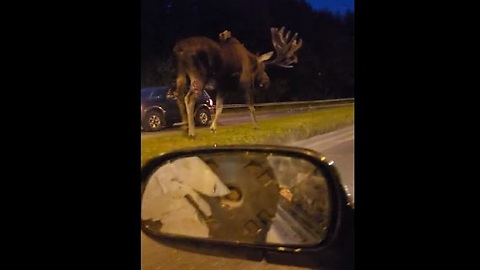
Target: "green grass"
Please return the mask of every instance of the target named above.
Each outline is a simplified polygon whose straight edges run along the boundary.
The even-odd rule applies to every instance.
[[[259,129],[254,129],[251,123],[242,124],[231,126],[219,126],[216,133],[212,133],[208,128],[204,129],[196,129],[196,136],[194,140],[188,139],[185,132],[179,129],[177,134],[147,138],[142,140],[141,147],[141,161],[142,165],[149,159],[165,152],[179,149],[202,146],[208,146],[232,144],[255,144],[259,143],[274,144],[284,144],[298,140],[325,133],[350,125],[354,124],[354,104],[335,108],[326,109],[267,120],[259,121]]]

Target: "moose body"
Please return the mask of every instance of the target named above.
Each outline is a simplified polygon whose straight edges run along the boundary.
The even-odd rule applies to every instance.
[[[246,49],[236,38],[231,36],[231,32],[225,31],[219,34],[219,43],[205,37],[192,37],[181,40],[176,43],[173,50],[177,63],[177,73],[175,93],[177,97],[177,101],[182,117],[182,125],[187,127],[189,137],[195,137],[195,128],[193,116],[194,104],[200,93],[204,89],[216,89],[217,93],[216,100],[216,112],[211,124],[210,128],[214,133],[217,128],[217,122],[222,112],[224,97],[233,91],[241,91],[245,96],[254,128],[258,128],[255,112],[253,96],[255,88],[268,88],[270,80],[265,70],[266,64],[274,64],[280,66],[287,67],[298,59],[293,53],[301,47],[301,40],[297,43],[295,35],[289,43],[285,41],[283,35],[283,29],[272,28],[272,39],[277,55],[276,60],[265,62],[273,56],[273,51],[257,56]],[[285,39],[288,39],[288,32]]]

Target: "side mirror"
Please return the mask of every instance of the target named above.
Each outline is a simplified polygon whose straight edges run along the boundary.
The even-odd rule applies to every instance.
[[[291,147],[248,145],[237,146],[205,147],[172,152],[153,159],[142,168],[141,228],[148,236],[162,242],[184,247],[190,243],[195,245],[198,252],[199,243],[206,244],[204,252],[212,247],[230,246],[230,250],[250,248],[260,252],[263,258],[274,263],[290,264],[314,267],[321,265],[325,262],[331,263],[332,258],[353,262],[344,251],[353,249],[353,238],[349,240],[353,235],[353,208],[349,205],[333,162],[328,161],[318,153],[304,149]],[[283,261],[291,256],[292,260]]]

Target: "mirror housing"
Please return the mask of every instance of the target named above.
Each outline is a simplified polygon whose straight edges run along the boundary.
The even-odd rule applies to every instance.
[[[211,255],[240,258],[259,261],[263,259],[271,263],[309,267],[323,267],[330,266],[353,270],[353,206],[349,201],[333,163],[317,152],[304,148],[270,145],[229,145],[231,146],[202,147],[173,151],[152,159],[143,166],[141,171],[142,193],[141,229],[149,237],[163,244],[184,250]]]

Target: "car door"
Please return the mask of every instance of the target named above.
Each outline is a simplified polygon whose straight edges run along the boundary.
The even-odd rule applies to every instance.
[[[181,117],[180,114],[176,100],[168,99],[167,98],[167,93],[169,89],[168,87],[161,87],[163,88],[159,88],[155,94],[158,95],[159,100],[161,100],[162,106],[162,107],[165,111],[165,118],[167,125],[171,125],[173,124],[181,121]]]

